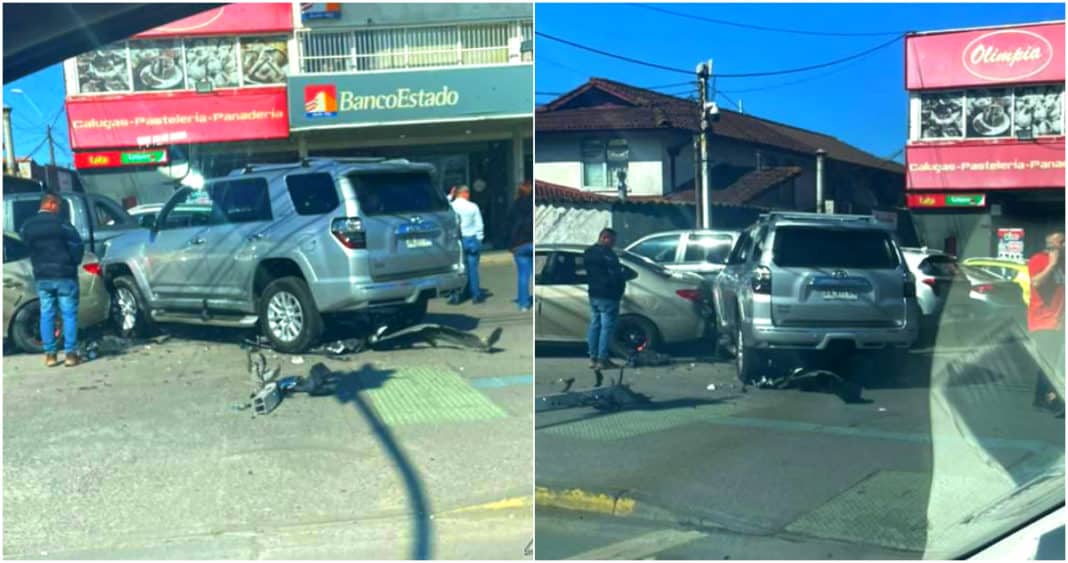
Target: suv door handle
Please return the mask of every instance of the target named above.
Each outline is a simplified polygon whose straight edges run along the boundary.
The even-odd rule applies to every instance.
[[[202,245],[206,243],[206,239],[202,237],[197,237],[189,241],[189,245],[191,246],[198,245]]]
[[[263,239],[267,236],[266,232],[261,232],[252,235],[248,237],[247,241],[251,242]]]

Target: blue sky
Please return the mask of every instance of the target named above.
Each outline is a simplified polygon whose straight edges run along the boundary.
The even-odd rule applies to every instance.
[[[766,71],[806,66],[845,57],[893,39],[894,34],[853,37],[815,36],[737,28],[679,17],[628,4],[536,4],[535,30],[594,48],[671,67],[693,69],[700,60],[714,59],[714,71],[727,74]],[[716,88],[742,104],[746,113],[830,134],[881,157],[891,157],[903,147],[907,133],[907,96],[904,90],[904,40],[865,57],[825,69],[781,76],[716,80]],[[1065,4],[658,4],[661,8],[720,20],[771,27],[817,31],[864,33],[923,31],[1065,19]],[[684,82],[692,77],[607,58],[540,37],[536,38],[536,92],[566,92],[593,76],[607,78],[638,86],[654,86]],[[663,90],[668,93],[684,93],[688,86]],[[553,96],[537,95],[538,104],[553,100]],[[735,108],[723,97],[717,100],[722,107]]]
[[[41,164],[48,164],[48,145],[44,142],[46,121],[56,118],[58,112],[63,111],[64,87],[62,64],[57,64],[5,85],[3,89],[3,103],[12,108],[12,120],[14,140],[17,156],[23,157],[36,147],[40,146],[32,155]],[[54,137],[56,141],[56,161],[62,166],[70,166],[72,162],[65,111],[55,122]],[[39,116],[33,105],[34,103],[44,117]],[[21,89],[25,94],[17,94],[12,91]],[[27,98],[32,98],[32,104]]]

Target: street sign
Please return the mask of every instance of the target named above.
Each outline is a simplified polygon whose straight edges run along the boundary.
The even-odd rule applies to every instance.
[[[986,203],[985,194],[965,193],[960,194],[952,193],[930,193],[916,194],[908,194],[907,203],[909,208],[945,208],[968,207],[985,207]]]
[[[75,154],[75,167],[80,169],[97,168],[111,168],[125,166],[158,165],[167,164],[169,161],[167,148],[140,150],[108,151],[80,152]]]

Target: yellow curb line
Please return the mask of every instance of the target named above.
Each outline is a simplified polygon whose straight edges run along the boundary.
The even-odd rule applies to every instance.
[[[562,509],[596,513],[617,516],[628,516],[633,514],[637,505],[637,500],[625,497],[614,497],[601,493],[592,493],[577,489],[558,491],[542,487],[537,487],[535,497],[536,503],[539,507],[544,506]]]
[[[529,507],[533,506],[534,498],[530,496],[524,496],[520,497],[513,497],[485,503],[463,507],[447,511],[442,513],[444,515],[488,511],[495,511],[515,509]]]

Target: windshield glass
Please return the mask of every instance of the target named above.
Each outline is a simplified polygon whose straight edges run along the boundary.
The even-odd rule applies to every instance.
[[[350,173],[348,177],[354,189],[362,212],[368,216],[413,213],[438,212],[449,209],[448,201],[443,194],[433,188],[430,174],[416,172],[414,173]]]
[[[775,264],[786,267],[865,268],[888,269],[895,268],[899,263],[897,253],[889,234],[882,231],[870,230],[786,226],[776,228],[773,258]]]

